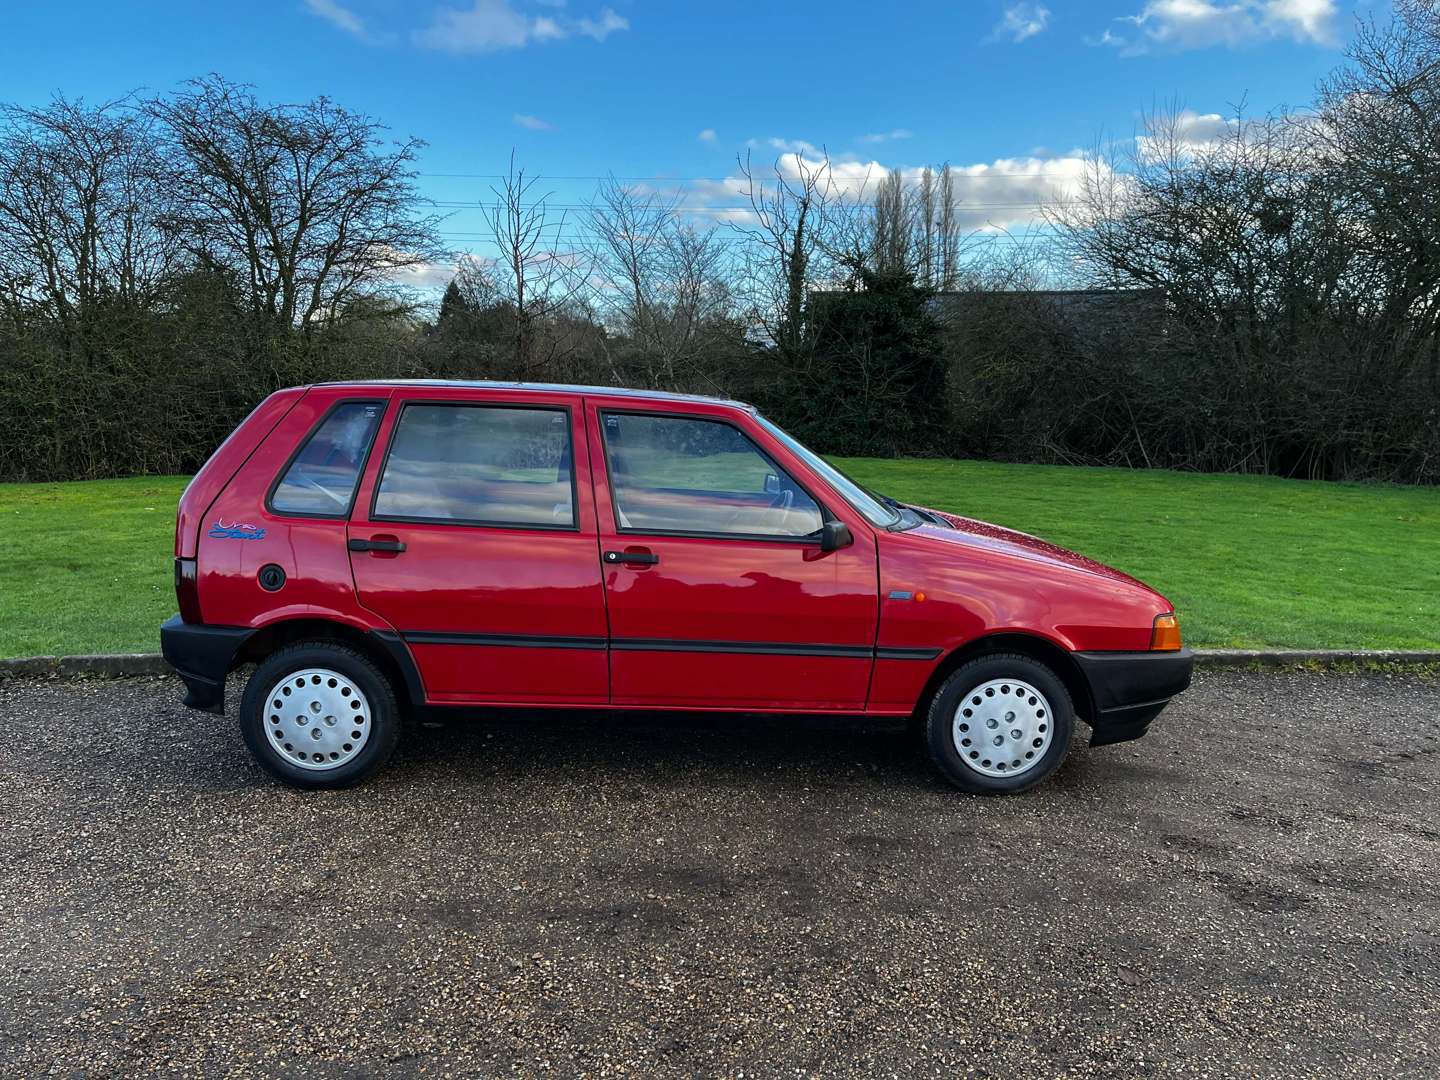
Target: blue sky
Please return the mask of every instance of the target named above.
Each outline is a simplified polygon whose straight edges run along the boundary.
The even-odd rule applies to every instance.
[[[821,146],[850,169],[950,161],[980,176],[965,187],[976,220],[1014,226],[1027,218],[1014,208],[1065,176],[1076,151],[1104,138],[1130,138],[1145,108],[1176,101],[1196,114],[1196,131],[1211,131],[1242,100],[1250,115],[1309,101],[1316,80],[1337,64],[1357,18],[1373,8],[1340,0],[978,0],[943,3],[685,3],[639,0],[286,0],[270,4],[74,2],[0,4],[0,100],[34,104],[59,91],[98,102],[139,86],[161,91],[208,70],[255,85],[262,98],[292,101],[324,94],[429,143],[421,163],[426,194],[445,201],[485,197],[488,180],[440,173],[492,174],[503,170],[512,148],[559,204],[580,203],[593,187],[589,175],[674,178],[697,207],[728,202],[737,153],[768,161],[783,151],[818,154]],[[461,211],[447,226],[457,247],[481,224],[478,211]]]

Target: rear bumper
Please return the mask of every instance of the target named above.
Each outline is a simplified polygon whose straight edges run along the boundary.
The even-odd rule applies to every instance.
[[[225,678],[233,664],[236,653],[254,631],[250,628],[186,624],[177,614],[163,624],[160,631],[162,652],[166,661],[174,668],[187,687],[184,705],[223,715]]]
[[[1078,652],[1073,655],[1089,683],[1094,704],[1091,746],[1100,746],[1139,738],[1145,734],[1150,724],[1172,698],[1190,685],[1194,661],[1193,652],[1187,648],[1172,652]]]

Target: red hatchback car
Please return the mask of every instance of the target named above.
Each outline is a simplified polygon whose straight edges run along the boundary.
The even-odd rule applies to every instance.
[[[1022,791],[1052,774],[1066,754],[1076,716],[1090,726],[1092,746],[1139,738],[1170,698],[1189,686],[1192,664],[1169,602],[1129,576],[1025,534],[887,499],[861,487],[748,406],[734,401],[606,388],[458,382],[320,384],[275,392],[238,427],[192,480],[178,507],[174,572],[180,613],[161,628],[164,653],[188,686],[186,705],[223,713],[226,673],[255,662],[239,708],[244,738],[262,766],[301,787],[344,787],[375,773],[393,752],[403,709],[415,706],[597,707],[856,714],[921,720],[934,763],[958,787],[983,794]]]

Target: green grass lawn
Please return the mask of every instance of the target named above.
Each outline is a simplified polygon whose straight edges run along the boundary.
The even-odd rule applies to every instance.
[[[188,477],[151,477],[52,484],[0,484],[0,534],[7,542],[9,558],[0,563],[0,656],[158,651],[158,624],[175,612],[172,561],[176,506]]]
[[[1187,643],[1205,646],[1332,648],[1440,648],[1440,489],[1298,481],[1261,477],[961,461],[839,459],[837,464],[863,483],[897,499],[1007,525],[1077,550],[1132,574],[1164,593],[1176,606]]]
[[[1004,524],[1045,537],[1128,571],[1158,588],[1176,603],[1188,642],[1199,645],[1385,648],[1440,647],[1440,490],[1289,481],[1266,478],[951,461],[846,459],[838,463],[859,480],[892,497]],[[174,512],[185,478],[162,477],[60,484],[0,484],[0,517],[10,556],[0,566],[0,656],[156,650],[158,624],[175,610],[170,576]]]

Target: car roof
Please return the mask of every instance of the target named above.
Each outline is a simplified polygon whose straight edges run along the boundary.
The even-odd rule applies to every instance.
[[[412,379],[408,380],[359,380],[317,383],[316,387],[370,388],[377,387],[444,387],[537,393],[549,393],[632,398],[636,400],[699,403],[732,407],[755,413],[755,407],[742,401],[712,396],[605,386],[472,380]]]

